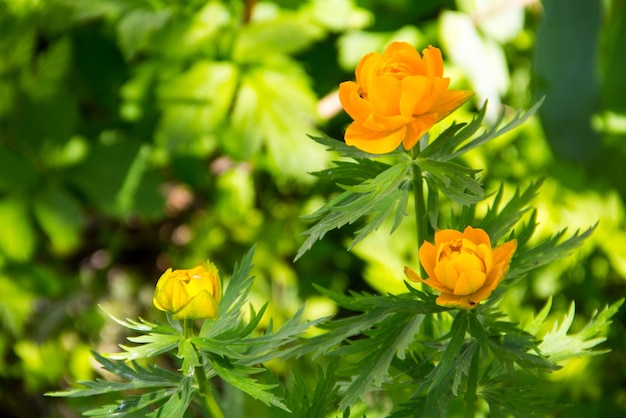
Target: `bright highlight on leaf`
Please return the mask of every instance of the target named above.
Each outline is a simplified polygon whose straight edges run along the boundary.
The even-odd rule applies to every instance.
[[[484,230],[467,226],[463,232],[452,230],[441,230],[436,232],[434,244],[425,241],[419,250],[419,258],[428,278],[423,279],[409,267],[405,267],[405,274],[412,280],[424,283],[441,292],[436,302],[438,305],[466,309],[474,309],[478,303],[488,297],[504,277],[509,268],[510,260],[517,247],[516,239],[509,241],[493,249],[489,237]]]
[[[363,57],[356,69],[356,82],[348,81],[340,84],[339,97],[343,108],[354,120],[345,133],[346,143],[373,154],[382,154],[394,151],[401,143],[406,151],[413,148],[421,136],[429,130],[434,124],[447,116],[472,97],[473,93],[468,91],[447,90],[451,79],[443,77],[443,62],[440,50],[432,46],[424,49],[421,55],[407,42],[392,42],[383,53],[370,53]]]

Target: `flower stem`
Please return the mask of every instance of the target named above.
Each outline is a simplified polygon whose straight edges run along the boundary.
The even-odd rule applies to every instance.
[[[420,152],[419,143],[411,149],[412,161],[412,175],[415,215],[416,227],[417,249],[421,246],[422,242],[427,239],[426,211],[425,206],[422,172],[420,167],[417,163],[417,158]],[[420,272],[423,278],[425,276],[425,272],[420,262]]]
[[[204,399],[205,403],[211,417],[214,418],[223,418],[225,417],[208,383],[204,369],[202,366],[196,366],[194,375],[199,388],[199,392]]]
[[[203,399],[204,399],[205,405],[209,413],[212,418],[223,418],[225,417],[211,389],[203,366],[199,365],[194,368],[194,377],[198,386],[198,392]],[[193,337],[193,319],[184,319],[183,324],[183,335],[185,339]]]
[[[477,345],[473,354],[470,366],[467,385],[467,388],[465,396],[465,418],[473,418],[475,415],[477,397],[476,395],[478,384],[478,373],[480,357],[480,346]]]

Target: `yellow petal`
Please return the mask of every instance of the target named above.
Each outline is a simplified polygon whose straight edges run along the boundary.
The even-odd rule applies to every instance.
[[[369,87],[368,94],[368,100],[372,107],[372,111],[378,115],[391,116],[400,114],[400,109],[399,107],[402,88],[401,82],[395,77],[388,75],[384,75],[382,76],[374,77]]]
[[[202,291],[194,297],[190,299],[188,303],[173,315],[173,318],[177,320],[184,319],[216,318],[217,314],[217,306],[215,301],[209,293],[208,291]]]

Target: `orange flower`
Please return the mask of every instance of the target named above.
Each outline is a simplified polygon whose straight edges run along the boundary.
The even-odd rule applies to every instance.
[[[448,90],[450,78],[443,78],[443,63],[440,49],[430,46],[422,51],[422,57],[410,44],[403,42],[393,42],[382,53],[370,53],[362,58],[356,69],[356,82],[348,81],[340,84],[339,97],[344,109],[354,120],[345,133],[346,143],[373,154],[381,154],[393,151],[402,143],[405,150],[411,149],[423,134],[427,132],[432,126],[458,108],[472,96],[472,92]]]
[[[168,269],[160,278],[157,283],[153,299],[153,303],[159,310],[171,312],[176,320],[184,319],[217,318],[217,306],[221,298],[221,284],[217,268],[212,263],[205,266],[198,266],[192,269],[180,269],[176,270]]]
[[[511,258],[516,249],[517,244],[516,240],[509,241],[497,247],[492,249],[489,236],[484,230],[468,226],[462,233],[455,230],[443,230],[435,232],[435,243],[424,242],[419,251],[419,258],[428,277],[425,281],[409,267],[405,267],[405,273],[410,280],[424,283],[442,292],[436,300],[437,305],[467,309],[474,309],[478,303],[488,297],[504,277],[508,270]]]

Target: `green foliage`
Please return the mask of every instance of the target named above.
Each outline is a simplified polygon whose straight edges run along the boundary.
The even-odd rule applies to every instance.
[[[0,415],[34,417],[85,413],[92,416],[209,416],[211,407],[200,402],[211,392],[228,417],[427,416],[507,416],[624,416],[624,318],[619,301],[626,285],[624,152],[624,41],[626,14],[623,0],[576,1],[562,14],[558,0],[539,8],[532,2],[453,1],[365,0],[172,1],[150,0],[0,0],[0,295]],[[451,87],[475,91],[479,108],[469,103],[421,139],[419,152],[373,156],[339,141],[348,120],[336,103],[336,85],[352,78],[360,57],[396,40],[406,40],[420,50],[429,45],[441,46]],[[492,295],[469,314],[438,306],[430,293],[402,286],[402,265],[418,266],[413,216],[415,172],[424,175],[427,230],[419,237],[431,239],[433,230],[471,225],[487,230],[494,246],[514,238],[519,244],[508,274]],[[151,300],[155,280],[166,267],[191,266],[209,257],[222,269],[236,263],[216,321],[206,321],[187,339],[183,323],[157,319]],[[131,332],[120,353],[94,356],[104,370],[122,377],[114,382],[97,378],[88,350],[118,345]],[[87,382],[80,388],[56,392],[67,382]],[[256,243],[254,280],[251,253],[240,255]],[[205,387],[196,378],[200,367],[209,381]],[[544,377],[557,364],[564,371]],[[590,365],[573,359],[593,356]]]
[[[105,416],[111,413],[121,416],[134,413],[162,400],[166,397],[170,398],[150,414],[156,416],[181,416],[193,400],[196,392],[205,390],[203,380],[216,377],[269,406],[276,406],[288,411],[287,406],[271,391],[278,385],[262,383],[251,377],[265,371],[261,364],[289,354],[298,336],[321,321],[302,322],[301,311],[275,331],[270,327],[260,335],[256,335],[259,322],[265,310],[265,306],[257,313],[251,308],[249,322],[244,322],[242,309],[254,280],[250,275],[254,250],[250,250],[235,268],[219,306],[218,319],[206,322],[197,337],[189,335],[185,328],[193,324],[189,321],[182,327],[168,316],[171,325],[154,324],[144,320],[135,321],[131,320],[123,321],[114,319],[116,323],[141,335],[127,338],[136,345],[120,345],[124,352],[103,356],[94,352],[94,357],[107,370],[129,381],[128,383],[108,382],[100,380],[78,382],[87,389],[71,389],[64,392],[50,392],[48,396],[78,397],[90,396],[133,389],[155,389],[133,399],[129,404],[122,400],[115,406],[110,406],[87,412],[93,416]],[[137,362],[176,351],[176,355],[181,361],[180,367],[181,375],[151,365],[141,366]]]

